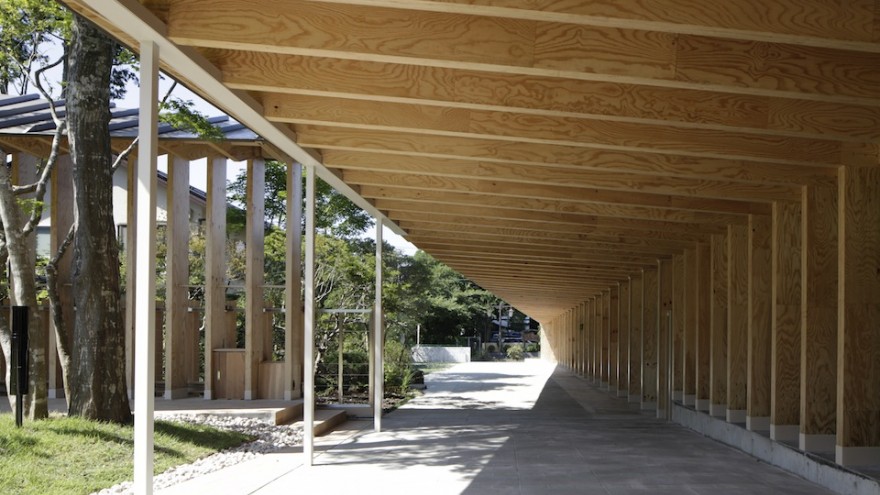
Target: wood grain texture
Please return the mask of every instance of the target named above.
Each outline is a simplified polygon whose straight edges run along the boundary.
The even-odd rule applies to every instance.
[[[504,218],[489,218],[482,215],[461,215],[441,213],[401,212],[391,211],[389,215],[394,221],[411,225],[416,222],[424,222],[428,224],[462,224],[474,226],[483,226],[499,228],[518,228],[538,231],[601,236],[607,238],[621,237],[647,240],[652,239],[674,242],[680,241],[689,242],[698,242],[705,241],[706,234],[699,233],[671,232],[663,230],[647,230],[624,227],[606,226],[598,226],[587,224],[551,223],[541,220],[532,220],[521,218],[508,219]]]
[[[671,356],[672,390],[676,392],[683,392],[684,372],[685,359],[684,355],[685,335],[685,317],[687,310],[685,296],[685,259],[683,255],[677,255],[673,258],[672,277],[672,296],[673,316],[672,339],[673,343]]]
[[[728,341],[727,337],[728,271],[728,245],[727,234],[711,236],[711,284],[712,296],[710,309],[711,329],[710,344],[711,348],[710,377],[711,382],[710,399],[712,405],[726,405],[727,398],[727,349]]]
[[[296,125],[298,142],[304,146],[313,148],[379,152],[412,156],[423,156],[483,161],[495,161],[525,164],[585,167],[601,170],[677,176],[707,179],[765,182],[775,183],[829,185],[836,184],[836,169],[832,167],[805,167],[801,165],[785,163],[785,158],[771,162],[733,160],[726,157],[713,158],[616,150],[603,150],[558,144],[536,143],[523,143],[482,138],[416,134],[367,129],[304,125]]]
[[[676,209],[701,210],[735,214],[769,214],[771,204],[738,200],[691,197],[619,190],[542,184],[525,184],[490,180],[468,179],[395,173],[354,170],[344,170],[341,175],[347,183],[358,185],[403,187],[408,188],[458,192],[466,192],[515,198],[555,199],[573,201],[615,203]]]
[[[188,353],[186,336],[188,287],[189,281],[189,254],[188,250],[190,234],[189,175],[189,163],[185,160],[174,157],[169,162],[167,178],[167,202],[166,235],[167,249],[165,261],[166,267],[166,275],[165,336],[164,340],[165,354],[165,397],[169,399],[187,395],[183,391],[188,385],[184,362]]]
[[[665,414],[668,403],[671,399],[671,384],[673,368],[673,357],[670,349],[674,330],[673,325],[675,309],[674,304],[674,268],[672,259],[661,259],[658,263],[657,318],[656,324],[657,368],[657,403],[658,417]]]
[[[642,306],[643,310],[642,329],[642,402],[656,402],[658,398],[657,386],[658,382],[658,330],[657,325],[659,316],[658,303],[658,272],[656,267],[642,270]]]
[[[832,165],[840,163],[842,150],[840,143],[829,139],[774,135],[762,130],[751,132],[688,126],[682,127],[651,123],[638,123],[578,117],[461,108],[421,104],[397,103],[303,95],[261,93],[256,96],[262,102],[264,115],[273,122],[412,132],[416,134],[470,137],[580,146],[623,151],[656,152],[714,158],[727,157],[745,160],[772,160],[784,157],[789,163],[813,165]]]
[[[600,362],[600,374],[601,382],[605,384],[609,384],[610,374],[610,369],[611,365],[610,361],[610,294],[607,288],[602,291],[600,299],[600,337],[601,341],[600,348],[601,355]]]
[[[732,226],[728,228],[727,303],[727,404],[729,410],[746,411],[748,403],[748,327],[749,323],[748,298],[748,281],[749,277],[748,256],[749,251],[747,226]]]
[[[642,329],[643,319],[643,287],[641,274],[634,275],[629,278],[630,288],[630,316],[629,321],[630,327],[629,350],[629,388],[628,392],[630,397],[642,397],[641,387],[642,383],[643,343]]]
[[[880,447],[880,398],[877,393],[880,388],[880,373],[877,368],[880,361],[880,337],[876,330],[880,322],[880,254],[880,171],[876,168],[841,168],[839,196],[840,247],[839,260],[840,280],[839,295],[841,304],[838,325],[838,368],[837,421],[838,445],[846,447]]]
[[[608,294],[608,303],[607,307],[608,313],[608,382],[610,390],[615,391],[618,385],[618,379],[620,366],[619,361],[619,345],[620,341],[619,314],[619,289],[615,284],[611,284]]]
[[[771,331],[772,281],[771,242],[772,233],[771,218],[760,216],[750,216],[748,242],[749,246],[748,265],[749,278],[748,287],[748,417],[770,417],[771,385],[771,352],[772,346]]]
[[[618,364],[617,385],[618,391],[628,391],[629,387],[630,359],[630,283],[628,278],[618,283],[618,340],[618,355],[617,360]]]
[[[265,162],[261,159],[247,161],[246,170],[246,181],[245,272],[245,365],[244,373],[245,398],[258,398],[260,380],[259,375],[260,363],[266,360],[272,361],[272,339],[266,328],[267,313],[264,312],[264,292],[265,274],[264,270],[265,208]]]
[[[875,77],[880,54],[872,53],[858,53],[828,48],[820,48],[743,40],[724,40],[708,37],[689,36],[678,38],[676,58],[676,80],[713,85],[734,86],[800,95],[816,95],[833,93],[839,97],[875,99],[880,83]]]
[[[480,234],[505,238],[516,238],[527,242],[545,240],[580,241],[599,244],[611,244],[634,251],[664,249],[675,250],[684,249],[693,243],[685,241],[673,240],[650,239],[622,236],[608,236],[595,233],[581,233],[557,232],[550,230],[542,230],[528,224],[516,227],[480,225],[466,225],[425,221],[423,222],[401,222],[400,226],[408,232],[417,233],[422,229],[433,234],[444,233],[448,235],[461,235]]]
[[[838,286],[838,190],[834,188],[821,188],[805,187],[802,206],[803,252],[802,263],[802,291],[801,388],[801,433],[809,435],[820,434],[834,434],[836,429],[836,414],[838,302],[836,297]]]
[[[559,250],[580,249],[593,250],[597,253],[603,251],[609,254],[617,253],[624,254],[642,254],[658,256],[671,255],[679,250],[659,247],[641,247],[627,248],[608,242],[570,241],[558,239],[545,240],[539,239],[530,239],[527,244],[533,247],[539,247],[550,250]],[[516,239],[480,234],[471,234],[466,236],[462,236],[457,242],[465,241],[477,245],[491,246],[492,244],[504,246],[520,246],[524,244],[523,239]],[[450,239],[449,233],[431,232],[426,232],[416,229],[409,231],[408,241],[417,244],[423,242],[436,242],[455,243],[455,239]]]
[[[684,293],[682,310],[684,314],[682,349],[682,389],[685,396],[696,396],[698,343],[697,336],[698,306],[697,301],[699,288],[698,283],[698,265],[696,245],[683,251],[683,277]]]
[[[817,98],[835,95],[872,98],[878,91],[869,73],[876,64],[875,54],[763,41],[741,40],[598,26],[589,27],[566,23],[337,4],[333,5],[296,1],[282,5],[266,0],[252,1],[247,10],[240,10],[235,0],[177,0],[168,11],[168,37],[180,44],[212,48],[245,49],[302,55],[320,54],[337,58],[480,69],[539,75],[557,74],[593,80],[649,82],[653,80],[680,87],[708,84],[717,88],[733,86],[757,94],[785,91]],[[712,59],[701,55],[707,51],[718,54]]]
[[[226,159],[213,158],[208,160],[208,172],[206,217],[205,300],[205,393],[208,398],[214,378],[214,369],[211,361],[214,349],[234,347],[235,342],[230,340],[228,333],[225,329],[225,286],[226,206]]]
[[[609,217],[550,210],[546,211],[523,210],[504,206],[498,207],[483,205],[476,209],[472,206],[447,204],[442,210],[445,215],[471,215],[489,219],[501,219],[576,225],[598,227],[613,227],[633,230],[652,231],[662,230],[673,233],[705,235],[715,233],[722,229],[719,225],[681,222],[670,222],[658,220]],[[409,212],[432,213],[440,210],[439,204],[391,199],[377,199],[372,203],[384,211],[395,212]]]
[[[595,25],[635,29],[655,29],[667,32],[704,33],[731,32],[740,37],[757,39],[776,38],[797,38],[799,42],[823,45],[846,41],[872,41],[872,20],[877,18],[873,0],[863,0],[842,4],[828,0],[784,1],[769,3],[758,0],[734,0],[721,3],[706,3],[694,4],[686,0],[633,0],[621,1],[609,0],[582,2],[576,0],[532,3],[515,0],[406,0],[347,0],[347,3],[385,4],[430,10],[477,13],[484,15],[550,19],[590,26]]]
[[[880,134],[873,124],[880,118],[880,109],[865,105],[832,104],[815,101],[643,85],[486,72],[482,71],[269,53],[211,49],[203,52],[222,72],[224,83],[231,88],[276,93],[273,97],[283,99],[284,94],[322,96],[399,103],[418,103],[470,109],[519,111],[541,115],[578,116],[603,120],[714,127],[722,126],[741,131],[760,130],[766,133],[789,134],[850,140],[855,139],[876,140]]]
[[[696,243],[696,268],[695,276],[697,285],[696,290],[696,357],[696,388],[697,400],[710,400],[712,381],[711,365],[712,361],[712,316],[711,309],[713,297],[712,274],[712,260],[711,243]]]
[[[772,219],[772,319],[771,336],[772,340],[771,355],[771,425],[798,425],[800,420],[801,341],[802,265],[802,217],[800,204],[774,203]]]
[[[532,165],[430,158],[412,158],[340,151],[328,151],[324,153],[324,163],[334,169],[417,174],[421,176],[432,176],[471,179],[492,179],[501,182],[524,183],[533,185],[550,184],[614,190],[639,191],[647,193],[702,197],[713,197],[753,201],[768,200],[800,201],[800,186],[711,180],[614,172],[564,167],[536,167]]]

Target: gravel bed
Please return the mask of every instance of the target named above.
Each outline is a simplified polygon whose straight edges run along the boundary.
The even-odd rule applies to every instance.
[[[285,448],[302,444],[303,430],[298,426],[284,425],[276,426],[256,419],[202,414],[198,415],[178,415],[164,416],[163,420],[207,425],[220,429],[236,431],[258,438],[253,441],[236,447],[218,452],[189,464],[173,467],[153,478],[153,490],[159,490],[220,469],[253,459],[261,455]],[[124,494],[133,494],[133,481],[127,481],[95,493],[99,495]]]

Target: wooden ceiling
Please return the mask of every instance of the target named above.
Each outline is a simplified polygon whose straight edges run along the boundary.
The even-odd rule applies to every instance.
[[[254,101],[263,118],[294,133],[296,142],[408,233],[411,242],[537,319],[546,321],[644,267],[689,248],[734,224],[746,224],[749,214],[769,215],[773,202],[799,202],[804,185],[834,185],[837,166],[880,162],[880,0],[597,0],[593,1],[477,0],[146,0],[142,2],[118,2],[155,25],[167,39],[210,63],[223,85]],[[98,0],[68,1],[128,44],[135,42],[127,28],[102,17]],[[172,65],[166,68],[199,91],[201,83],[190,79],[186,67]],[[203,96],[235,115],[214,93]]]

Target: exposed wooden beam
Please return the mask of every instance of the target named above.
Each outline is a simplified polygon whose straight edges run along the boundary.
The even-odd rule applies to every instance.
[[[327,2],[415,9],[438,12],[461,13],[520,19],[537,19],[589,26],[647,30],[708,36],[719,36],[758,41],[772,41],[814,46],[877,52],[880,35],[872,28],[880,15],[871,1],[841,3],[829,0],[788,0],[769,3],[762,0],[735,0],[694,5],[686,0],[663,0],[631,2],[624,6],[613,0],[592,1],[587,3],[575,2],[530,3],[493,0],[320,0]]]
[[[773,200],[800,201],[801,186],[753,182],[737,182],[655,175],[601,171],[586,167],[577,169],[559,167],[510,164],[418,157],[407,158],[350,152],[328,151],[324,155],[326,165],[337,169],[469,179],[490,179],[498,182],[527,184],[533,186],[544,184],[616,190],[635,191],[654,194],[663,194],[693,197],[735,199],[752,201]]]
[[[364,152],[369,151],[408,156],[423,156],[481,161],[504,162],[532,165],[562,165],[657,175],[679,175],[685,177],[725,180],[825,185],[833,185],[836,178],[835,167],[808,167],[786,163],[784,159],[760,162],[654,153],[595,149],[557,144],[537,143],[523,143],[471,137],[429,136],[400,132],[319,126],[297,125],[298,141],[304,146],[326,150],[333,149]]]
[[[520,219],[488,219],[480,216],[439,213],[389,212],[389,216],[396,220],[403,222],[423,222],[461,224],[477,226],[536,229],[551,232],[586,234],[595,234],[605,236],[640,237],[646,239],[654,239],[695,242],[707,242],[707,235],[702,233],[669,232],[664,230],[644,230],[624,228],[610,224],[600,227],[584,224],[548,223],[542,220],[536,221]]]
[[[743,215],[682,210],[662,209],[627,205],[560,201],[549,199],[520,198],[515,201],[499,196],[489,196],[471,193],[463,193],[390,187],[360,186],[360,192],[363,197],[375,200],[386,199],[438,205],[449,205],[508,208],[522,210],[577,213],[577,214],[661,221],[724,225],[745,223],[747,216]]]
[[[520,75],[439,67],[432,67],[258,52],[208,49],[203,53],[222,71],[224,83],[231,88],[263,93],[274,93],[272,100],[284,100],[284,94],[355,99],[393,103],[413,103],[490,111],[516,111],[529,114],[553,116],[572,116],[620,122],[635,122],[758,132],[773,135],[830,138],[845,140],[880,140],[880,130],[874,125],[880,118],[880,108],[867,105],[832,104],[807,100],[596,81]],[[412,80],[433,81],[438,84],[410,84]]]
[[[713,129],[701,127],[686,127],[628,122],[615,122],[604,119],[528,114],[519,112],[478,110],[427,105],[322,97],[310,95],[281,95],[264,93],[256,96],[262,101],[265,115],[270,121],[303,124],[386,130],[406,130],[417,134],[467,137],[471,136],[505,140],[560,144],[626,151],[650,151],[720,158],[762,160],[783,157],[789,162],[819,165],[840,164],[843,148],[839,142],[826,139],[771,135],[765,131],[745,132],[729,129]]]
[[[327,5],[303,1],[289,1],[282,4],[269,0],[253,0],[245,11],[236,0],[175,0],[168,9],[168,36],[178,44],[212,48],[242,49],[300,55],[319,55],[337,58],[551,76],[686,88],[714,89],[738,93],[789,96],[849,103],[871,103],[880,90],[880,82],[871,78],[878,64],[878,54],[812,46],[610,27],[588,26],[560,22],[372,7],[343,4]]]
[[[711,198],[702,198],[631,191],[577,187],[549,184],[526,184],[496,181],[489,179],[468,179],[381,172],[376,172],[353,170],[343,170],[342,175],[343,179],[351,184],[362,186],[387,186],[442,191],[467,192],[516,198],[529,198],[606,203],[612,203],[689,210],[699,210],[738,214],[770,214],[770,204],[761,202]]]

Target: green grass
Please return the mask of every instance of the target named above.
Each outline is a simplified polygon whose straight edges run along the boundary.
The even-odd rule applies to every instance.
[[[55,417],[41,421],[26,421],[22,428],[16,428],[12,414],[0,414],[0,494],[87,494],[133,478],[133,427],[94,422],[76,418]],[[173,466],[189,463],[222,449],[238,445],[251,439],[244,435],[198,425],[157,421],[155,428],[155,474],[160,473]]]

